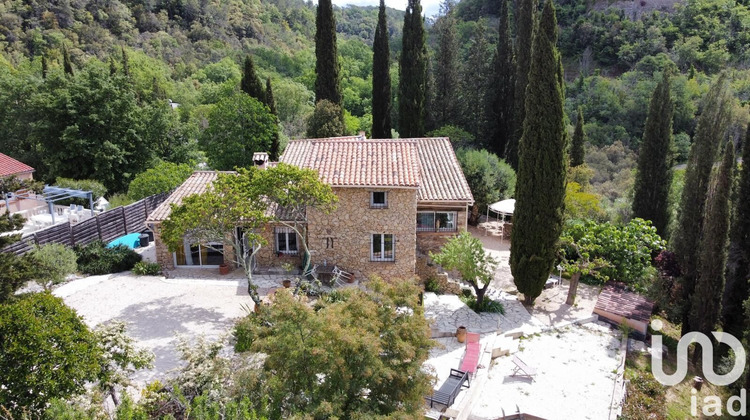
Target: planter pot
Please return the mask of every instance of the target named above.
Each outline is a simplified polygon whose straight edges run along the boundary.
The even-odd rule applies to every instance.
[[[219,272],[221,275],[225,275],[230,273],[231,269],[231,266],[228,264],[221,264],[219,267]]]
[[[456,332],[456,336],[459,343],[464,343],[466,339],[466,335],[467,331],[466,327],[462,326],[458,327],[458,328]]]
[[[291,286],[291,280],[283,280],[282,283],[284,288],[290,288]]]

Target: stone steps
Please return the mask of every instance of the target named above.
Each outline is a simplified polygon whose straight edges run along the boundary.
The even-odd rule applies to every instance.
[[[491,359],[510,355],[516,353],[519,348],[520,342],[516,336],[499,333],[495,338],[491,347],[488,347],[486,351],[491,353]]]

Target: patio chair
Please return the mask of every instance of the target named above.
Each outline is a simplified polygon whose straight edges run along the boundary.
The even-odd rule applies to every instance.
[[[530,367],[524,362],[516,356],[513,356],[512,361],[516,367],[515,367],[511,376],[516,376],[528,378],[534,381],[534,376],[537,374],[536,369]]]
[[[311,278],[317,280],[317,273],[318,265],[314,263],[307,271],[303,273],[302,277],[305,278]]]
[[[480,355],[480,334],[467,332],[466,337],[466,350],[460,366],[460,370],[474,375],[476,372],[478,366]]]
[[[346,283],[351,283],[354,279],[354,275],[341,269],[336,265],[333,270],[333,275],[332,284],[342,286]]]

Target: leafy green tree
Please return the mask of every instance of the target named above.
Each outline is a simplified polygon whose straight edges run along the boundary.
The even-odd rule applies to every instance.
[[[98,198],[103,197],[107,194],[107,187],[98,181],[90,179],[75,179],[59,177],[55,181],[55,186],[84,191],[91,191],[93,200],[97,200]],[[88,200],[84,199],[79,199],[81,204],[88,205]]]
[[[75,252],[70,248],[62,244],[53,243],[49,243],[44,245],[36,247],[30,254],[32,260],[35,267],[35,279],[45,290],[49,290],[52,286],[63,282],[68,275],[75,273],[77,268]]]
[[[329,0],[323,0],[318,2],[316,21],[315,46],[315,55],[316,59],[315,70],[316,77],[315,82],[315,103],[319,102],[323,100],[327,100],[339,106],[342,104],[342,98],[339,73],[340,69],[337,47],[336,36],[336,22],[333,10],[332,2]]]
[[[68,76],[74,76],[74,70],[68,50],[64,42],[63,44],[63,63],[64,73]]]
[[[314,111],[308,121],[307,136],[310,138],[322,138],[342,136],[346,134],[346,130],[342,116],[341,108],[337,105],[327,100],[322,100],[317,103]]]
[[[275,134],[278,130],[275,116],[271,114],[266,106],[257,100],[242,92],[235,92],[216,104],[208,116],[208,126],[201,135],[200,143],[207,156],[209,165],[213,168],[219,170],[230,170],[236,167],[244,167],[252,164],[252,157],[255,152],[265,152],[269,150]]]
[[[523,134],[519,147],[519,166],[515,198],[514,225],[511,234],[511,269],[516,286],[527,304],[532,304],[541,292],[552,268],[557,250],[557,242],[562,231],[567,165],[567,139],[564,122],[563,102],[564,98],[561,61],[556,47],[557,37],[557,27],[554,5],[548,0],[545,4],[534,38],[526,98],[526,108]]]
[[[268,355],[263,362],[263,371],[258,385],[250,394],[252,400],[259,401],[268,398],[272,418],[284,418],[303,413],[317,417],[356,418],[376,418],[381,415],[399,418],[415,417],[422,414],[424,397],[430,390],[430,376],[421,368],[434,342],[427,337],[429,328],[417,299],[418,290],[413,282],[398,280],[388,282],[375,278],[370,280],[366,291],[353,288],[345,289],[320,300],[315,309],[282,290],[277,292],[274,304],[260,315],[251,315],[256,331],[252,349]]]
[[[240,86],[242,91],[254,98],[262,103],[266,103],[266,95],[261,82],[256,72],[252,56],[248,55],[245,58],[243,65],[243,72]]]
[[[373,46],[372,94],[372,137],[377,139],[384,138],[391,138],[391,89],[389,36],[387,22],[386,10],[384,0],[380,0],[378,19]]]
[[[0,407],[9,410],[12,415],[20,416],[23,411],[37,417],[49,401],[55,398],[67,398],[85,391],[85,384],[95,379],[99,370],[100,351],[95,337],[75,311],[65,305],[61,299],[46,292],[26,295],[11,303],[0,305],[0,352],[3,356],[0,360],[0,369],[3,373],[3,385],[0,389]]]
[[[444,0],[441,4],[441,15],[436,21],[433,29],[437,38],[437,49],[435,53],[433,69],[434,73],[434,99],[432,107],[432,115],[434,126],[440,127],[457,123],[458,109],[457,95],[459,87],[459,54],[457,40],[457,23],[454,12],[454,5],[451,0]]]
[[[457,126],[451,125],[446,125],[430,132],[425,135],[428,137],[445,137],[449,138],[455,150],[464,149],[470,149],[474,146],[476,138],[470,133]]]
[[[97,326],[93,332],[102,354],[101,364],[98,376],[97,387],[107,395],[111,397],[115,406],[119,406],[118,388],[125,388],[131,384],[130,376],[139,369],[152,368],[155,355],[147,350],[136,348],[135,340],[127,335],[127,323],[120,321],[112,321]]]
[[[516,174],[510,166],[495,155],[485,150],[459,149],[457,153],[457,157],[475,200],[469,218],[469,223],[476,224],[482,211],[486,209],[486,206],[502,199],[511,197],[516,189]]]
[[[48,66],[46,58],[46,55],[43,54],[41,58],[42,78],[45,79],[46,79],[48,71]]]
[[[698,267],[698,274],[692,299],[690,317],[690,325],[693,330],[701,332],[707,335],[714,331],[720,318],[720,308],[724,287],[730,217],[730,197],[734,179],[734,171],[736,164],[733,144],[728,141],[719,171],[715,172],[708,190],[704,223],[702,229]],[[694,353],[694,361],[702,353],[696,349]]]
[[[513,118],[514,122],[513,133],[508,142],[506,148],[505,157],[514,169],[519,170],[519,146],[525,127],[527,85],[529,84],[529,76],[532,60],[532,43],[537,24],[536,15],[537,2],[533,0],[519,0],[517,7],[516,22],[516,32],[515,53],[516,67],[514,93],[514,105]]]
[[[722,303],[722,314],[724,331],[731,333],[738,337],[742,335],[746,319],[742,307],[743,302],[748,299],[748,279],[750,275],[750,123],[742,147],[742,168],[739,176],[737,195],[734,199],[734,208],[732,217],[726,276],[726,285]]]
[[[136,201],[157,194],[170,191],[182,184],[193,172],[193,168],[189,165],[185,164],[177,164],[169,162],[160,161],[153,167],[135,176],[128,188],[128,197]]]
[[[633,204],[633,216],[652,221],[654,226],[662,237],[666,237],[670,219],[669,197],[672,175],[672,133],[673,105],[670,94],[670,75],[665,71],[653,94],[650,105],[643,140],[640,147],[638,163],[638,170],[635,182]]]
[[[682,334],[692,331],[689,317],[692,298],[698,273],[698,263],[701,250],[700,243],[704,220],[706,199],[709,187],[710,174],[715,161],[719,143],[726,133],[731,114],[729,88],[726,75],[722,74],[713,84],[704,101],[703,112],[699,117],[687,165],[675,230],[672,234],[672,249],[676,253],[682,273],[680,280],[683,292],[683,313]]]
[[[571,149],[570,153],[571,157],[570,167],[576,167],[585,163],[585,148],[584,150],[585,142],[584,123],[582,109],[580,106],[578,109],[578,114],[575,128],[571,144]]]
[[[490,126],[490,144],[489,148],[492,152],[501,157],[506,156],[506,147],[514,133],[514,108],[516,63],[513,45],[512,27],[509,9],[509,1],[501,0],[499,20],[499,38],[493,61],[493,83],[490,87],[490,97],[491,113],[488,122]]]
[[[419,0],[409,0],[404,16],[402,48],[399,64],[398,107],[399,122],[398,131],[402,138],[422,137],[425,130],[426,99],[428,56],[425,40],[426,37],[422,17],[422,8]]]
[[[436,254],[430,253],[430,258],[445,269],[458,271],[461,276],[461,280],[470,285],[475,291],[477,302],[477,307],[482,308],[484,296],[492,280],[499,261],[486,253],[481,241],[467,232],[463,232],[459,235],[451,238],[441,247],[440,252]]]

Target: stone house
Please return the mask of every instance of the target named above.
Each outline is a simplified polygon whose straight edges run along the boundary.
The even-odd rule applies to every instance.
[[[473,203],[472,195],[448,138],[431,138],[372,140],[361,136],[297,140],[291,140],[279,161],[296,166],[317,170],[322,180],[330,185],[339,200],[337,209],[328,215],[310,208],[306,215],[308,235],[307,240],[313,263],[322,266],[337,265],[361,278],[376,273],[386,278],[403,278],[419,274],[426,265],[419,263],[428,252],[437,250],[446,239],[466,229],[469,208]],[[170,204],[180,202],[183,197],[205,191],[207,185],[216,178],[216,172],[195,173],[149,216],[148,224],[157,234],[157,260],[166,268],[183,265],[196,265],[196,259],[204,266],[214,266],[221,261],[218,256],[199,248],[170,254],[158,239],[158,224],[168,217]],[[259,267],[278,267],[284,262],[301,263],[296,233],[280,225],[268,225],[263,233],[269,245],[261,249],[255,257]],[[261,154],[255,164],[274,164],[262,161],[266,157]]]
[[[29,181],[33,180],[33,176],[34,168],[0,152],[0,177],[7,177],[14,176],[20,180],[24,180]],[[7,194],[0,202],[0,213],[4,213],[10,210],[10,214],[30,209],[39,206],[38,201],[16,197],[15,194]]]

